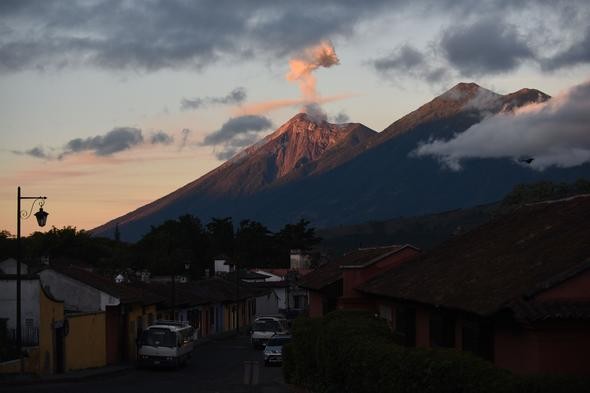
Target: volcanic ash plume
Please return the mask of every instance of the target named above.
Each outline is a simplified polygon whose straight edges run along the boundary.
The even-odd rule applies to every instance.
[[[311,73],[319,67],[325,67],[327,68],[340,63],[334,48],[330,41],[321,41],[318,45],[305,49],[301,56],[293,58],[289,62],[290,70],[286,77],[288,81],[297,81],[305,101],[309,103],[317,103],[318,99],[316,88],[316,79]]]

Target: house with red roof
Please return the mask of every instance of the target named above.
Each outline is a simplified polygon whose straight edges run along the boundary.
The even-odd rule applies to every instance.
[[[374,300],[356,289],[369,280],[391,269],[394,269],[416,258],[421,251],[412,245],[393,245],[384,247],[361,248],[345,255],[320,267],[307,275],[299,282],[299,286],[309,290],[309,316],[314,317],[321,316],[336,309],[374,309]]]
[[[471,352],[489,360],[499,367],[523,374],[569,374],[590,375],[588,356],[590,352],[590,196],[524,206],[502,215],[470,232],[454,238],[416,259],[371,279],[355,289],[374,298],[375,311],[390,322],[397,340],[404,345],[429,348],[444,347]]]

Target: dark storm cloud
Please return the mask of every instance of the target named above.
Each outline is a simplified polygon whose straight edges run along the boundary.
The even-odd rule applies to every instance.
[[[4,12],[0,13],[0,27],[7,33],[0,35],[0,71],[11,72],[27,69],[36,69],[91,65],[106,69],[133,69],[149,71],[171,68],[199,69],[220,59],[231,60],[246,59],[261,53],[270,56],[285,54],[298,50],[329,36],[344,36],[352,33],[357,23],[376,13],[389,3],[383,0],[368,3],[342,2],[331,0],[319,3],[309,0],[298,2],[279,2],[268,0],[241,2],[222,0],[183,1],[179,0],[129,1],[124,2],[104,0],[91,2],[45,1],[31,4],[3,3]]]
[[[172,136],[162,131],[158,131],[158,132],[153,133],[150,138],[150,143],[153,144],[159,144],[168,145],[172,143],[173,143],[174,139]]]
[[[144,140],[142,134],[141,130],[134,128],[124,127],[122,128],[116,128],[103,135],[87,138],[78,138],[70,140],[65,146],[61,157],[71,154],[88,151],[90,151],[99,156],[108,156],[121,151],[127,150],[137,145],[142,144]]]
[[[70,155],[85,152],[91,152],[98,156],[109,156],[119,152],[131,149],[147,143],[144,139],[141,129],[126,127],[120,127],[112,130],[103,135],[98,135],[93,137],[72,139],[65,144],[62,148],[51,148],[49,151],[42,147],[35,147],[31,149],[23,151],[12,151],[12,153],[19,155],[26,155],[37,158],[46,159],[62,159]],[[159,131],[151,134],[149,138],[149,143],[153,145],[159,144],[164,145],[170,145],[174,140],[172,136],[163,131]]]
[[[269,129],[272,125],[271,121],[266,117],[253,115],[246,115],[229,119],[220,129],[206,136],[201,145],[210,146],[226,143],[249,133],[257,133]]]
[[[220,160],[226,160],[232,157],[245,147],[251,145],[259,140],[261,136],[260,133],[272,127],[272,123],[267,117],[252,115],[246,115],[228,119],[220,129],[206,136],[201,144],[204,146],[215,146],[214,154]]]
[[[406,44],[391,52],[389,55],[373,60],[372,65],[378,72],[387,77],[395,79],[410,76],[430,82],[439,82],[447,75],[448,71],[443,67],[437,66],[434,57],[421,52],[417,49],[410,45]]]
[[[27,155],[35,158],[44,159],[50,159],[54,158],[51,154],[47,152],[44,148],[39,146],[40,147],[35,147],[25,151],[21,151],[13,150],[12,153],[18,155]]]
[[[514,26],[491,19],[484,19],[469,25],[453,26],[444,31],[440,44],[447,61],[464,76],[473,76],[502,73],[514,70],[525,60],[535,58],[534,53]]]
[[[193,98],[189,99],[183,98],[181,102],[181,110],[194,110],[212,105],[232,105],[239,104],[245,101],[247,97],[246,89],[242,87],[237,87],[225,96],[217,97]]]
[[[534,10],[546,16],[561,15],[554,30],[556,46],[571,49],[557,54],[547,67],[554,69],[580,63],[588,64],[587,45],[581,48],[569,39],[574,33],[586,29],[590,4],[583,0],[560,1],[538,0],[497,0],[484,2],[473,0],[425,0],[420,2],[405,0],[341,1],[337,0],[285,2],[270,0],[237,1],[223,0],[207,0],[193,1],[175,0],[129,1],[97,0],[89,2],[78,1],[0,1],[0,72],[16,72],[27,69],[52,69],[77,66],[92,66],[109,70],[124,70],[155,71],[163,69],[184,69],[199,70],[221,59],[226,62],[239,61],[255,57],[269,59],[289,55],[323,39],[347,38],[356,34],[363,23],[378,23],[381,16],[395,13],[406,18],[440,17],[441,22],[448,19],[450,26],[444,32],[441,47],[450,64],[464,74],[497,73],[512,70],[524,60],[533,58],[531,50],[512,26],[501,22],[511,15],[518,18],[523,11]],[[419,53],[406,51],[401,58],[382,59],[381,66],[390,70],[404,68],[419,60]],[[443,64],[431,66],[419,75],[433,80],[444,77]],[[530,33],[531,26],[524,23],[518,26]],[[465,19],[471,22],[468,26],[460,25]],[[543,58],[551,57],[541,52]]]
[[[583,37],[575,42],[564,50],[545,60],[542,67],[547,70],[555,70],[564,67],[568,67],[586,63],[590,63],[590,26],[584,33]]]
[[[404,45],[389,55],[374,61],[374,65],[375,69],[382,72],[386,72],[392,70],[401,70],[406,71],[416,67],[422,67],[425,61],[424,55],[413,47],[408,45]]]

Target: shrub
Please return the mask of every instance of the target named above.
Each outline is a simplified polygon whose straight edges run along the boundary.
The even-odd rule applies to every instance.
[[[285,348],[283,368],[286,380],[290,383],[301,385],[316,393],[348,392],[395,393],[487,393],[525,393],[574,392],[590,391],[588,381],[569,378],[533,377],[521,377],[497,368],[492,364],[471,354],[454,350],[406,348],[395,343],[391,332],[385,322],[365,312],[338,311],[317,319],[299,319],[293,327],[293,342]]]

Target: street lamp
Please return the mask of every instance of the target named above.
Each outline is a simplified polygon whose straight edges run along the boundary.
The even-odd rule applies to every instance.
[[[20,362],[20,372],[24,373],[24,360],[22,354],[22,341],[21,308],[21,219],[27,219],[31,216],[35,203],[39,202],[39,211],[34,214],[40,227],[44,227],[47,220],[48,213],[43,210],[43,206],[47,198],[44,196],[32,197],[22,196],[20,185],[17,189],[17,251],[16,256],[17,258],[16,275],[16,341]],[[30,210],[21,210],[21,200],[33,200]]]

